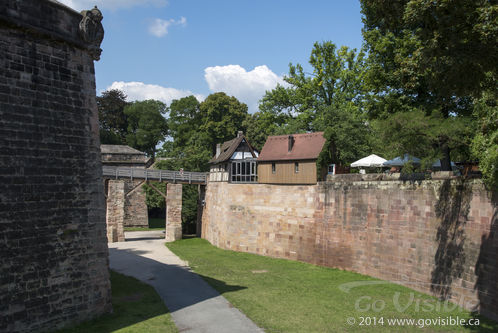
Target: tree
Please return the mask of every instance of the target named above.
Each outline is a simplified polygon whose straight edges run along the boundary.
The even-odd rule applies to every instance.
[[[309,61],[314,73],[307,74],[301,65],[289,64],[289,74],[283,77],[287,86],[280,85],[271,91],[267,92],[260,103],[260,113],[252,119],[253,124],[249,126],[251,135],[257,136],[257,132],[267,134],[286,134],[313,131],[325,131],[325,136],[328,142],[320,163],[334,162],[344,164],[351,162],[369,150],[369,134],[368,125],[362,108],[364,91],[362,82],[364,74],[364,53],[344,47],[338,48],[331,42],[318,43],[314,44]]]
[[[222,92],[218,92],[209,95],[199,106],[201,122],[198,131],[205,134],[204,139],[213,155],[216,150],[216,144],[224,142],[234,138],[239,130],[245,131],[244,121],[248,115],[248,109],[246,104],[239,102],[234,96],[230,97]]]
[[[126,95],[122,91],[115,89],[112,90],[104,91],[101,96],[97,96],[97,104],[99,116],[100,139],[102,144],[125,144],[126,140],[126,134],[128,125],[126,116],[124,113],[124,109],[128,103],[126,100]]]
[[[496,89],[492,92],[484,92],[481,98],[476,101],[475,113],[479,120],[479,130],[472,143],[472,155],[479,160],[479,167],[483,174],[484,180],[488,186],[492,189],[498,188],[498,103],[498,94]]]
[[[168,121],[169,131],[169,135],[174,138],[175,145],[181,147],[186,145],[192,134],[197,131],[201,123],[201,115],[199,108],[200,103],[198,101],[194,96],[189,96],[177,100],[173,100],[169,107],[169,117]]]
[[[383,129],[385,141],[390,148],[398,148],[400,152],[413,152],[412,148],[416,147],[424,157],[441,158],[442,170],[450,170],[451,153],[463,155],[469,156],[468,145],[475,122],[472,122],[473,98],[490,85],[489,72],[498,69],[496,14],[498,7],[485,0],[470,1],[460,0],[436,1],[412,0],[361,0],[364,24],[363,35],[369,52],[366,83],[371,91],[369,109],[370,118],[376,120]],[[399,138],[410,132],[416,137],[424,139],[417,145],[400,145]],[[404,122],[403,133],[392,135],[400,122]]]
[[[272,112],[256,112],[256,113],[249,115],[244,122],[244,126],[246,129],[246,136],[251,144],[256,150],[260,151],[265,143],[268,136],[271,135],[280,134],[284,129],[291,118],[287,114]]]
[[[144,101],[136,101],[126,106],[124,110],[128,120],[128,125],[126,139],[127,144],[137,149],[145,152],[154,158],[157,144],[165,138],[168,129],[167,122],[163,115],[166,113],[166,105],[160,101],[152,100],[148,100]]]

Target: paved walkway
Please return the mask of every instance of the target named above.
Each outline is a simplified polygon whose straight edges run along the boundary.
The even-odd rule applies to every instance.
[[[155,231],[147,231],[143,232],[125,232],[127,242],[109,243],[110,261],[110,266],[113,270],[138,279],[154,287],[168,308],[177,327],[180,332],[226,333],[241,332],[264,332],[249,319],[237,309],[232,306],[227,300],[211,287],[199,276],[191,271],[187,264],[170,251],[164,244],[164,233]],[[235,289],[245,287],[231,286]]]

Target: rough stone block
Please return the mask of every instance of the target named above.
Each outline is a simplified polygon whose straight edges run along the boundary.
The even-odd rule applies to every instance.
[[[168,183],[167,186],[166,213],[166,230],[165,239],[168,241],[173,241],[178,240],[182,238],[182,221],[181,217],[182,205],[182,184],[176,184]]]

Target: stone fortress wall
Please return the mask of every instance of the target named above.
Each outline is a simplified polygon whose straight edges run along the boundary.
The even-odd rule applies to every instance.
[[[105,207],[98,133],[98,117],[95,96],[94,60],[98,60],[103,32],[98,12],[80,14],[52,0],[0,0],[0,278],[0,332],[12,332],[53,331],[64,326],[93,318],[111,310],[107,244],[105,224]]]
[[[498,212],[497,192],[493,195],[486,190],[480,180],[464,180],[456,179],[417,181],[356,181],[339,179],[335,181],[309,185],[231,184],[224,182],[212,182],[207,185],[202,223],[202,237],[220,248],[300,261],[349,270],[402,284],[425,293],[447,298],[472,310],[477,309],[496,320],[498,316]]]

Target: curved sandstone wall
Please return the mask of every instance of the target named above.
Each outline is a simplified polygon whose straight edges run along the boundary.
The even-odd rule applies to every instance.
[[[206,192],[206,203],[203,216],[202,237],[221,248],[301,261],[320,265],[345,269],[406,285],[423,292],[450,299],[470,310],[476,309],[493,318],[498,319],[498,221],[497,202],[479,181],[443,180],[431,180],[419,182],[387,181],[368,181],[324,183],[307,186],[248,184],[209,183]]]
[[[98,117],[95,96],[94,59],[98,58],[99,48],[83,40],[79,29],[82,15],[54,1],[46,0],[0,0],[0,275],[0,332],[54,331],[58,328],[89,319],[111,310],[104,200],[98,133]]]

